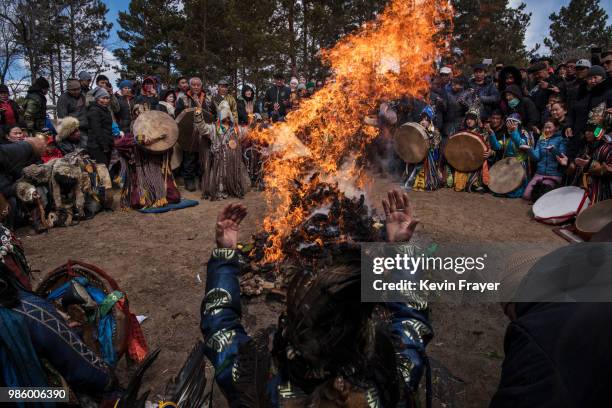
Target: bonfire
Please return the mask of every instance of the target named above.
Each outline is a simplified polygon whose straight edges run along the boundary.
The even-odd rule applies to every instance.
[[[322,58],[334,74],[334,80],[305,101],[282,122],[253,134],[254,139],[270,147],[271,153],[264,172],[265,192],[268,208],[262,232],[253,236],[253,243],[242,247],[248,255],[248,271],[243,278],[243,289],[248,293],[259,294],[265,287],[280,287],[289,275],[279,265],[313,265],[340,251],[343,245],[380,239],[381,224],[366,203],[367,180],[365,155],[367,146],[378,136],[380,129],[364,119],[377,112],[380,104],[406,96],[425,98],[429,90],[429,78],[434,72],[436,59],[448,46],[448,37],[442,34],[450,27],[451,7],[448,1],[430,0],[393,0],[374,21],[366,23],[356,32],[341,39],[333,48],[322,51]]]

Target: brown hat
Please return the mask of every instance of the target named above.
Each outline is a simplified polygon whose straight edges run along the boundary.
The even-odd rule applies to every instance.
[[[80,90],[81,88],[80,82],[78,80],[74,79],[69,79],[67,82],[67,89],[68,91],[75,90]]]

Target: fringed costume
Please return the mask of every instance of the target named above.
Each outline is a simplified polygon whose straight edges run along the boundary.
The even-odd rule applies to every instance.
[[[219,110],[217,123],[209,124],[204,121],[201,114],[196,113],[195,126],[203,137],[210,141],[210,163],[207,165],[202,157],[202,166],[204,170],[202,181],[203,196],[212,200],[223,199],[231,196],[241,198],[245,195],[248,190],[250,183],[247,170],[243,160],[242,149],[242,140],[245,136],[245,132],[235,122],[229,108],[222,103]]]
[[[440,169],[441,151],[440,147],[441,143],[441,136],[439,131],[435,129],[433,124],[434,114],[432,107],[426,107],[421,114],[421,125],[426,125],[425,128],[427,133],[429,145],[429,149],[425,158],[422,163],[415,165],[406,183],[406,187],[411,188],[416,191],[433,191],[443,187],[444,183],[443,175]]]
[[[454,190],[458,192],[464,191],[469,192],[484,192],[489,181],[489,168],[486,160],[483,156],[483,165],[478,170],[471,172],[462,172],[455,169],[454,176]],[[485,131],[479,126],[480,116],[478,109],[471,109],[466,115],[466,120],[464,120],[464,130],[472,133],[478,136],[487,147],[486,153],[490,153],[489,145]],[[476,126],[468,127],[466,123],[467,119],[471,117],[477,122]]]
[[[173,176],[170,164],[171,151],[160,154],[151,154],[140,148],[131,137],[126,137],[116,141],[116,147],[119,154],[119,170],[115,179],[117,184],[121,187],[121,207],[125,209],[159,208],[171,203],[179,203],[180,195]]]

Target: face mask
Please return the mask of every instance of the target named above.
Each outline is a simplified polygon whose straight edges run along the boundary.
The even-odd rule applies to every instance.
[[[520,101],[517,99],[513,99],[507,103],[509,104],[508,105],[512,108],[513,108],[513,109],[517,107]]]

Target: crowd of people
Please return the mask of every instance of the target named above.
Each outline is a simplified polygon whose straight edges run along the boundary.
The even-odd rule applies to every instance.
[[[612,50],[601,54],[598,66],[587,59],[571,59],[554,65],[552,59],[547,57],[534,60],[525,68],[497,64],[493,73],[483,64],[473,65],[469,79],[456,67],[442,66],[433,81],[429,101],[400,100],[397,107],[400,124],[407,122],[420,123],[426,130],[431,150],[422,163],[410,164],[406,170],[406,189],[433,190],[443,187],[453,188],[457,191],[488,192],[489,170],[496,162],[509,157],[515,158],[524,168],[526,177],[518,188],[503,195],[507,197],[522,197],[533,202],[547,191],[563,185],[576,185],[586,189],[592,203],[612,198],[612,69]],[[468,132],[479,137],[485,147],[482,167],[476,171],[466,173],[453,169],[445,159],[444,150],[449,138],[461,132]]]
[[[154,207],[181,201],[175,179],[180,176],[187,191],[196,191],[199,180],[203,198],[215,200],[230,196],[241,197],[252,187],[262,187],[261,150],[251,146],[246,137],[249,129],[284,120],[289,111],[298,107],[300,102],[323,86],[323,82],[293,77],[286,87],[282,73],[275,75],[274,82],[261,99],[257,99],[254,87],[244,83],[237,98],[231,90],[229,82],[222,78],[214,87],[206,88],[199,77],[179,77],[174,88],[163,87],[158,77],[149,76],[140,81],[125,79],[120,81],[116,90],[105,75],[98,75],[92,87],[92,75],[84,71],[76,78],[67,80],[64,93],[59,97],[56,107],[57,120],[53,121],[47,111],[47,95],[50,85],[45,78],[38,78],[29,89],[23,103],[17,104],[4,84],[0,86],[0,142],[4,144],[19,143],[37,136],[47,144],[38,158],[34,155],[18,162],[7,162],[3,168],[0,192],[7,203],[7,224],[14,227],[30,221],[37,231],[43,231],[54,225],[70,225],[113,205],[114,190],[121,189],[122,205],[134,208]],[[135,138],[133,125],[140,114],[147,111],[164,111],[174,120],[189,110],[194,112],[194,146],[182,146],[179,142],[171,152],[172,163],[169,167],[152,156],[134,150]],[[50,183],[57,178],[52,175],[52,166],[58,161],[90,183],[81,183],[78,203],[73,193],[76,178],[59,180],[58,191],[54,191]],[[58,217],[56,203],[49,198],[63,196],[62,214]],[[163,187],[156,189],[145,184],[155,184],[150,178],[163,179]],[[14,187],[27,184],[25,190],[37,192],[27,195]],[[32,173],[50,175],[41,179],[32,178]],[[148,167],[147,174],[138,171],[139,167]]]

